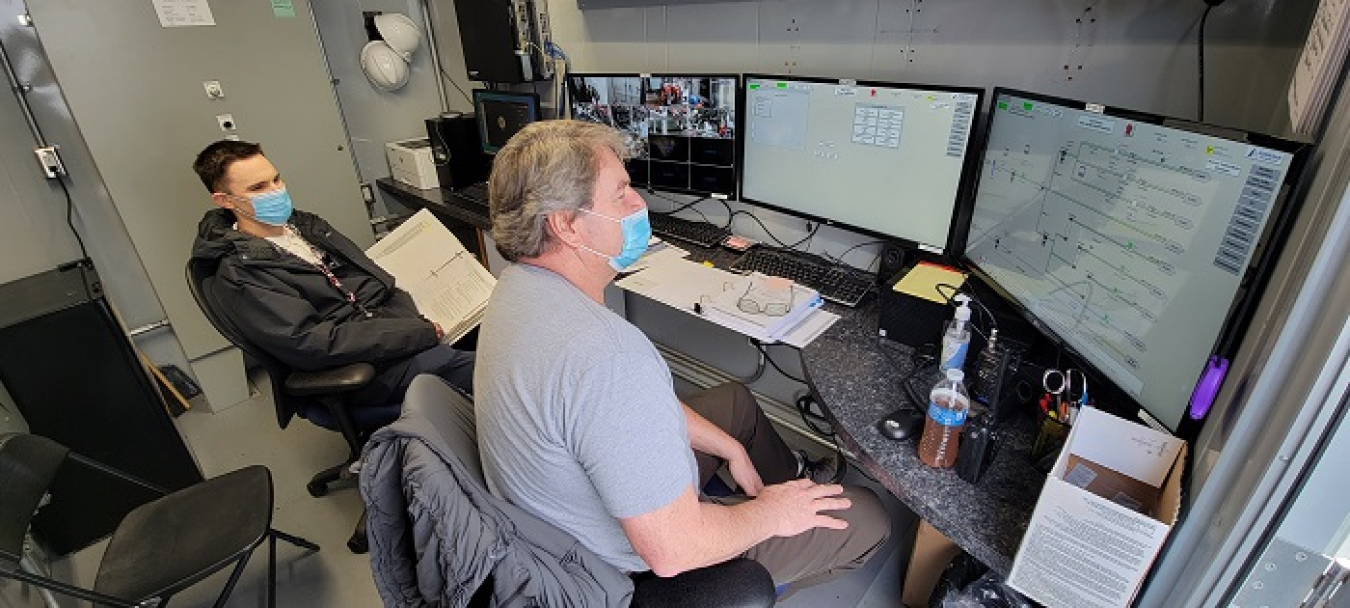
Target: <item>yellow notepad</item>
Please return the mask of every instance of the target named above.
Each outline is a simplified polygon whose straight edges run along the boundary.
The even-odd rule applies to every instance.
[[[947,304],[948,298],[955,295],[955,290],[944,287],[939,291],[938,284],[948,285],[956,289],[960,289],[964,283],[967,274],[953,268],[929,262],[919,262],[903,277],[893,287],[894,291],[938,303]]]

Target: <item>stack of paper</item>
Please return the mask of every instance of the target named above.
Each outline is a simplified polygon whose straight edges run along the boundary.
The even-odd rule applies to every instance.
[[[1289,87],[1288,98],[1292,126],[1297,133],[1307,136],[1313,136],[1327,105],[1333,88],[1341,72],[1347,52],[1350,47],[1350,0],[1322,0],[1314,17],[1305,46],[1299,59]]]
[[[496,280],[460,242],[431,212],[424,208],[367,250],[367,254],[382,268],[395,277],[397,286],[410,294],[422,315],[440,325],[444,332],[442,341],[449,344],[457,341],[480,323]]]
[[[777,341],[798,325],[809,313],[823,305],[823,300],[817,291],[780,277],[773,277],[756,272],[738,278],[726,286],[721,292],[710,297],[705,306],[705,314],[711,319],[765,341]]]

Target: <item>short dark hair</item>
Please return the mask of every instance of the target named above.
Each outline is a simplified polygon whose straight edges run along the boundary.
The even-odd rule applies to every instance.
[[[193,169],[209,192],[216,193],[230,165],[237,161],[264,154],[260,144],[248,142],[231,140],[220,140],[209,145],[198,154],[193,164]]]

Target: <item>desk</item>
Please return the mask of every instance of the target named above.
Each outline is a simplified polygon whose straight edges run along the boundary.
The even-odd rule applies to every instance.
[[[1045,478],[1031,467],[1028,451],[1032,440],[1032,422],[1019,418],[1006,430],[999,454],[981,482],[973,485],[960,480],[952,470],[933,470],[917,460],[916,441],[896,442],[882,437],[873,426],[877,420],[907,402],[898,380],[909,372],[909,347],[877,337],[878,300],[871,296],[855,309],[829,304],[826,308],[842,317],[834,326],[801,351],[803,369],[845,447],[856,455],[864,468],[927,523],[999,574],[1006,577]],[[384,178],[378,181],[380,189],[411,206],[428,208],[439,216],[485,229],[490,224],[486,213],[443,190],[419,190]],[[724,268],[738,256],[721,248],[704,249],[681,243],[692,259],[709,261]]]
[[[858,309],[831,308],[842,317],[833,327],[802,350],[803,368],[812,387],[844,445],[856,455],[862,467],[932,527],[993,570],[1006,578],[1045,478],[1031,466],[1029,452],[1034,428],[1029,418],[1015,417],[1003,431],[1003,442],[991,467],[977,485],[960,480],[952,469],[938,470],[926,466],[917,458],[917,439],[899,442],[882,437],[874,425],[880,418],[908,403],[899,382],[911,369],[909,347],[877,337],[878,302],[870,297]]]

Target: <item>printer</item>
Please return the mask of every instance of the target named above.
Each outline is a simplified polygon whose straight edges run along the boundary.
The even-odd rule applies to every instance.
[[[386,143],[386,154],[392,177],[397,181],[419,189],[434,189],[439,187],[439,181],[429,138],[424,137]]]

